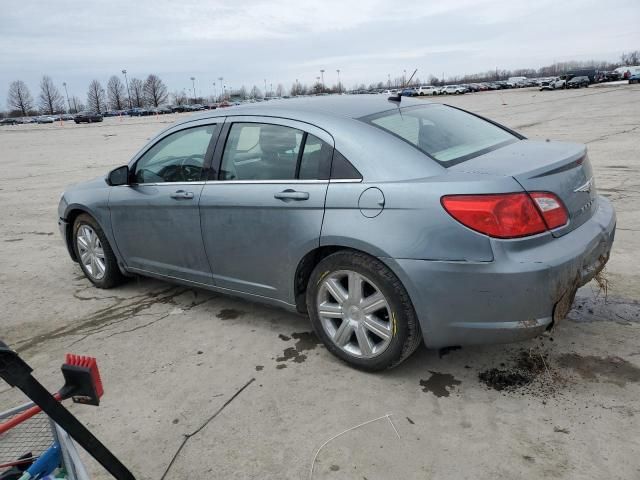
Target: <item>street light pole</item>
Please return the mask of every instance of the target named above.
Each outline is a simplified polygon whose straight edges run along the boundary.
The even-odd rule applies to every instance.
[[[70,113],[71,107],[68,95],[67,87],[67,83],[65,82],[63,82],[63,84],[65,91],[67,101],[68,105],[68,113]]]
[[[324,76],[325,69],[322,69],[320,70],[321,74],[322,82],[321,80],[322,89],[322,93],[326,92],[325,91]]]
[[[221,90],[224,90],[223,79],[223,77],[218,77],[219,83],[220,81]],[[225,98],[221,99],[224,100],[224,99]]]
[[[190,77],[190,78],[192,82],[193,94],[193,104],[197,103],[196,102],[196,98],[195,81],[195,77]]]
[[[132,107],[131,96],[128,81],[127,74],[127,70],[123,68],[122,73],[124,75],[127,89],[129,104],[130,110]]]
[[[341,94],[341,90],[340,73],[340,69],[338,69],[336,70],[338,77],[338,86],[339,94]]]

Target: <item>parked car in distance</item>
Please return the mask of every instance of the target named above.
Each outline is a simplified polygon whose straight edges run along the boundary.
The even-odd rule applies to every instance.
[[[385,95],[320,97],[252,104],[204,112],[164,129],[125,164],[100,177],[66,189],[58,205],[58,225],[70,255],[95,287],[111,288],[123,281],[123,275],[144,275],[234,295],[308,314],[315,332],[330,352],[357,368],[374,371],[397,366],[423,342],[431,348],[523,340],[545,332],[568,313],[577,289],[598,274],[607,263],[615,234],[616,215],[609,200],[597,195],[586,147],[575,143],[528,140],[512,130],[454,107],[406,98],[392,107]]]
[[[403,89],[402,90],[400,93],[401,96],[410,97],[414,96],[416,95],[416,91],[414,87],[407,87]]]
[[[23,123],[16,118],[5,118],[1,120],[0,121],[0,125],[15,125]]]
[[[53,123],[55,121],[53,117],[51,116],[46,115],[42,115],[35,118],[36,123],[41,124]]]
[[[566,87],[569,88],[575,88],[588,87],[590,83],[589,77],[585,76],[577,76],[572,78],[566,83]]]
[[[563,78],[560,78],[554,82],[554,89],[565,89],[567,81]]]
[[[85,123],[102,122],[103,120],[103,115],[96,112],[85,111],[79,113],[74,116],[74,122],[77,124],[81,123]]]
[[[512,77],[508,78],[507,83],[507,85],[511,88],[517,88],[522,87],[527,80],[527,77],[521,76],[515,76],[517,77]]]
[[[553,90],[555,89],[555,85],[556,81],[554,80],[546,80],[541,82],[540,87],[540,91]]]
[[[130,109],[127,111],[127,115],[132,116],[146,116],[150,115],[150,111],[145,108],[137,107],[133,107],[135,108]]]
[[[457,85],[449,85],[442,87],[440,91],[440,94],[444,95],[455,94],[463,94],[467,91],[464,87]]]
[[[74,120],[74,116],[73,114],[65,113],[66,114],[61,114],[60,118],[61,116],[62,121],[70,121]]]
[[[415,93],[420,96],[431,95],[437,95],[439,90],[439,88],[434,86],[427,85],[423,85],[416,88]]]
[[[629,84],[640,83],[640,73],[636,73],[636,74],[630,76],[628,80],[628,82]]]

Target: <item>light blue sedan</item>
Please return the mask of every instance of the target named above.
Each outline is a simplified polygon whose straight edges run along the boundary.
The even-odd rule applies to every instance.
[[[162,131],[123,166],[102,177],[68,188],[59,204],[59,226],[70,254],[93,284],[102,288],[115,287],[127,276],[144,275],[260,301],[308,314],[315,330],[329,351],[352,365],[369,371],[398,366],[423,341],[430,347],[518,341],[542,333],[567,314],[577,290],[605,267],[614,237],[616,216],[610,202],[598,196],[585,146],[565,142],[531,141],[501,125],[457,108],[408,99],[391,101],[382,96],[340,96],[277,101],[211,111],[184,120]]]

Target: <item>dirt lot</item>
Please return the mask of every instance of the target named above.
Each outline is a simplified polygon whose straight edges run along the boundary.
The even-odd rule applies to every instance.
[[[570,140],[588,143],[599,192],[613,200],[618,214],[618,232],[607,272],[608,298],[592,283],[581,290],[568,320],[550,337],[512,345],[429,351],[423,348],[399,368],[379,375],[364,374],[346,367],[318,345],[307,319],[278,310],[206,292],[140,278],[111,291],[95,290],[69,258],[57,232],[56,209],[60,194],[68,184],[97,176],[125,162],[148,138],[178,116],[106,121],[100,125],[34,125],[0,128],[0,310],[0,337],[16,348],[36,369],[36,375],[52,389],[60,386],[59,366],[66,351],[93,354],[99,359],[106,392],[101,408],[71,407],[141,479],[159,479],[184,438],[204,424],[242,387],[252,382],[184,446],[166,478],[229,478],[292,479],[309,478],[314,454],[325,441],[351,427],[390,414],[393,425],[385,417],[352,430],[328,443],[317,456],[312,479],[385,479],[640,478],[640,256],[640,86],[621,86],[541,93],[533,89],[484,93],[439,99],[495,119],[532,138]],[[0,384],[0,411],[21,402],[22,396]],[[106,478],[92,463],[96,478]]]

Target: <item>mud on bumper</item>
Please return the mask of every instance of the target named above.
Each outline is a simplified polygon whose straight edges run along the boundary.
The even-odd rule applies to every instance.
[[[615,235],[616,216],[612,205],[604,198],[600,196],[598,209],[591,219],[570,233],[550,241],[548,237],[543,236],[520,242],[493,240],[494,260],[490,262],[460,262],[393,259],[384,259],[402,280],[409,293],[420,321],[425,343],[430,347],[439,348],[445,346],[512,342],[526,339],[540,334],[552,324],[555,312],[557,318],[568,313],[576,289],[592,280],[607,262]]]

